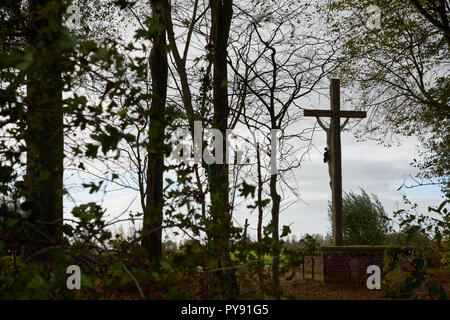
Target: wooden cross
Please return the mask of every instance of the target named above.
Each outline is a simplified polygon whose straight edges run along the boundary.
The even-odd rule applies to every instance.
[[[340,111],[340,79],[331,79],[330,96],[331,110],[304,110],[304,117],[316,117],[321,127],[326,131],[327,135],[328,152],[330,153],[330,157],[328,161],[332,193],[332,214],[333,236],[333,246],[343,246],[342,211],[342,176],[341,153],[341,143],[340,132],[348,122],[349,118],[366,118],[366,111]],[[326,128],[319,117],[331,117],[330,128]],[[341,127],[340,118],[347,118],[344,124]]]

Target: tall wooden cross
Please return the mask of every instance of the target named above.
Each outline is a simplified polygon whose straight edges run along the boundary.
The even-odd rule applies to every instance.
[[[346,124],[350,118],[366,118],[366,111],[340,111],[340,79],[331,79],[330,96],[331,110],[304,110],[304,117],[316,117],[320,125],[327,132],[327,137],[328,151],[330,155],[328,162],[331,182],[332,196],[332,213],[333,235],[333,245],[338,246],[343,246],[342,207],[342,176],[341,153],[341,145],[340,132]],[[319,117],[331,117],[330,128],[326,128]],[[347,118],[344,124],[341,127],[340,118]]]

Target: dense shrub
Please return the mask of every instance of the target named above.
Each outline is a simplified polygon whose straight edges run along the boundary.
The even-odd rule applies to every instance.
[[[343,240],[345,245],[381,245],[386,243],[387,235],[389,228],[389,220],[380,201],[376,195],[368,195],[365,190],[361,189],[361,194],[357,194],[353,192],[345,192],[343,196],[342,203]],[[332,222],[331,205],[329,203],[328,213],[330,222]]]
[[[401,298],[410,297],[411,293],[407,286],[407,280],[409,273],[405,271],[400,268],[395,268],[385,275],[382,285],[382,292],[385,297],[392,298]]]
[[[396,246],[385,249],[384,268],[384,273],[382,291],[385,296],[391,298],[403,298],[411,296],[421,297],[415,293],[424,286],[427,290],[431,298],[437,297],[441,299],[446,299],[446,293],[442,285],[433,279],[430,275],[430,270],[438,269],[442,267],[440,259],[442,251],[437,246],[423,247],[406,247]]]

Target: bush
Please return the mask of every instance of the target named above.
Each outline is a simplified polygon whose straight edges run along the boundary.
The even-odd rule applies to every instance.
[[[382,283],[382,292],[385,297],[392,298],[402,298],[409,297],[412,293],[408,288],[407,283],[407,279],[409,276],[409,272],[405,271],[400,268],[397,268],[392,270],[386,274]]]
[[[361,194],[357,194],[353,192],[344,193],[342,201],[342,213],[343,235],[344,245],[380,245],[385,244],[387,234],[389,227],[389,220],[379,199],[374,195],[371,196],[361,189]],[[331,204],[329,204],[328,212],[330,221],[332,225],[332,215]]]
[[[417,290],[422,288],[426,288],[431,298],[446,299],[446,292],[442,285],[437,282],[431,275],[431,271],[443,267],[440,260],[441,254],[441,250],[436,247],[391,247],[386,249],[384,261],[384,276],[382,290],[384,296],[394,298],[404,298],[416,294]]]
[[[443,250],[441,254],[441,262],[444,267],[445,268],[450,270],[450,237],[447,236],[446,240],[442,242],[443,248]]]

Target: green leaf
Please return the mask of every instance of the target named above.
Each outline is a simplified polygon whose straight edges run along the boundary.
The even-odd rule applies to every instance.
[[[251,197],[254,198],[255,194],[256,187],[252,185],[247,184],[244,180],[241,189],[239,189],[240,193],[240,195],[245,197],[246,199],[251,193]]]
[[[99,145],[87,144],[86,147],[87,149],[85,155],[90,158],[96,158],[98,153]]]
[[[64,224],[63,227],[63,233],[69,236],[73,236],[74,232],[74,230],[72,226],[68,224]]]
[[[0,165],[0,183],[8,183],[12,179],[14,175],[13,174],[14,171],[12,167]]]
[[[263,199],[265,200],[257,201],[256,200],[255,205],[258,206],[264,207],[268,205],[271,201],[271,199]]]
[[[91,194],[99,191],[103,183],[101,180],[97,186],[94,182],[92,182],[88,184],[83,183],[82,186],[85,188],[90,188],[89,193]]]
[[[283,237],[285,237],[291,233],[291,230],[289,226],[283,226],[282,230],[282,234],[280,235],[281,239]]]

